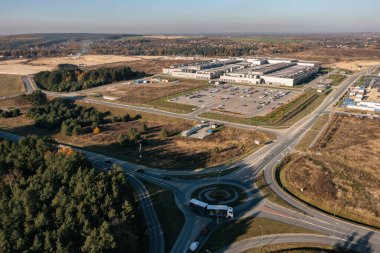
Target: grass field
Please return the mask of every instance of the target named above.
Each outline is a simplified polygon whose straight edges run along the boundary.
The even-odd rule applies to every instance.
[[[332,86],[336,86],[340,85],[342,81],[346,78],[345,75],[339,74],[331,74],[333,75],[328,75],[330,76],[327,78],[332,80],[331,84]]]
[[[161,225],[161,229],[163,230],[165,243],[165,252],[169,252],[174,244],[184,224],[185,220],[183,213],[179,210],[175,202],[173,194],[168,190],[159,187],[151,183],[144,181],[144,184],[148,191],[152,202]]]
[[[252,125],[257,125],[273,127],[286,127],[290,126],[310,113],[314,110],[321,104],[325,97],[323,94],[314,92],[307,92],[290,102],[279,107],[271,112],[265,116],[259,116],[251,118],[243,118],[209,112],[204,113],[199,116],[203,117],[218,120],[228,121],[238,123]]]
[[[315,234],[315,232],[293,225],[288,224],[265,218],[258,217],[254,218],[248,218],[230,221],[223,224],[218,227],[211,235],[209,239],[206,243],[202,248],[204,250],[209,250],[212,252],[232,244],[232,243],[255,237],[261,236],[262,232],[260,226],[263,228],[263,235],[277,234],[286,233],[304,233]]]
[[[5,96],[17,94],[25,91],[25,90],[21,77],[17,75],[14,75],[0,74],[0,97],[3,96]]]
[[[305,152],[298,152],[291,155],[290,160],[281,170],[280,177],[282,184],[294,195],[300,199],[318,208],[341,217],[361,223],[380,228],[380,178],[379,173],[380,155],[380,121],[346,116],[340,116],[334,115],[329,126],[313,148]]]

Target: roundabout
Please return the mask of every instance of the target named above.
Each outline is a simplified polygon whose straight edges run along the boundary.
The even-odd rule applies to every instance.
[[[214,184],[210,185],[204,186],[197,189],[192,193],[191,197],[210,204],[215,205],[227,205],[233,207],[235,207],[243,203],[246,199],[247,195],[243,189],[234,185],[226,184]]]

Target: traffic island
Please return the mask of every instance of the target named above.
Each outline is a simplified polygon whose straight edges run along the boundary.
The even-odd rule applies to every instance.
[[[247,195],[243,189],[239,187],[233,185],[225,184],[214,184],[199,188],[192,193],[192,198],[197,199],[210,204],[215,205],[229,205],[227,206],[235,207],[243,203],[247,197]]]

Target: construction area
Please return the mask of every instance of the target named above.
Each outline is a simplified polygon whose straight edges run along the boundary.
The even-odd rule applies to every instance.
[[[351,88],[347,98],[342,102],[342,107],[349,109],[372,112],[380,113],[380,77],[363,76],[361,80],[355,86]]]
[[[256,116],[264,116],[280,106],[291,101],[303,93],[299,91],[262,88],[222,84],[215,88],[208,88],[200,90],[178,97],[170,99],[169,102],[173,102],[181,104],[186,104],[194,106],[203,110],[240,117],[249,118]]]
[[[228,58],[226,59],[216,59],[208,61],[203,61],[177,65],[173,65],[168,68],[163,68],[163,74],[181,78],[188,78],[204,80],[214,80],[215,82],[232,83],[241,83],[253,85],[256,84],[261,84],[293,86],[309,81],[319,72],[320,66],[318,62],[301,61],[289,59],[246,58]]]

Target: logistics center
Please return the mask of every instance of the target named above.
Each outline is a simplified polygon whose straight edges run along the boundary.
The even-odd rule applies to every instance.
[[[310,62],[287,59],[275,59],[251,58],[247,59],[243,58],[230,58],[226,59],[216,59],[212,60],[179,65],[174,65],[163,69],[163,74],[181,78],[190,78],[204,80],[213,80],[221,82],[252,84],[275,84],[288,86],[292,86],[303,83],[318,73],[320,66],[318,62]]]

